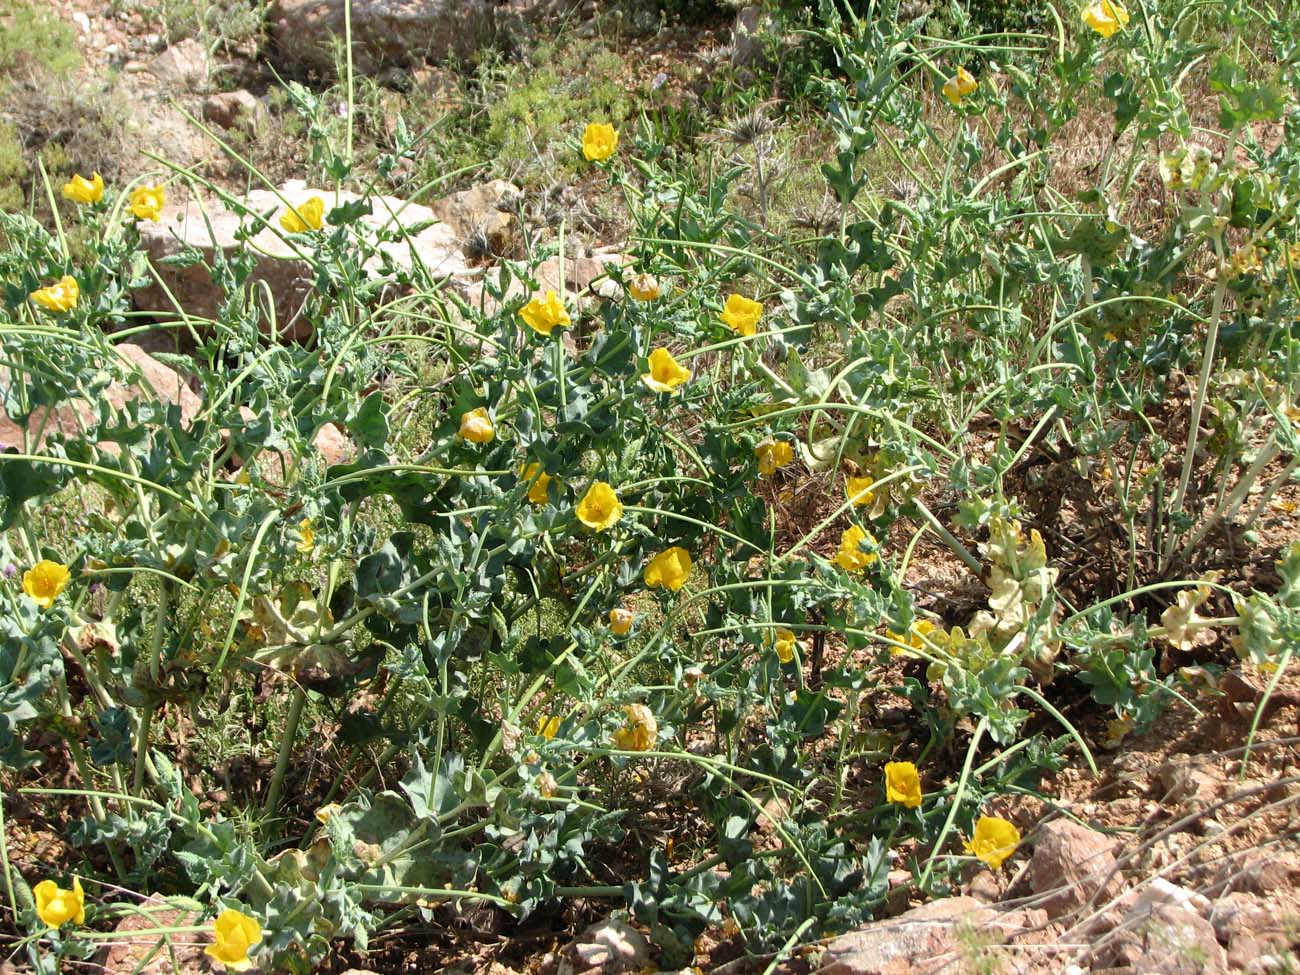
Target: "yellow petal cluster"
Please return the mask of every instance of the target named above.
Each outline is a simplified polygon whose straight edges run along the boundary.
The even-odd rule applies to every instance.
[[[536,505],[546,504],[549,498],[549,486],[553,478],[542,470],[540,464],[535,462],[523,465],[520,469],[519,474],[520,478],[529,484],[527,496],[529,501]]]
[[[1085,24],[1104,38],[1109,38],[1126,27],[1130,19],[1130,15],[1122,5],[1112,0],[1100,0],[1083,8],[1082,19]]]
[[[626,723],[614,732],[614,743],[617,748],[630,751],[645,751],[653,748],[656,741],[658,729],[656,718],[647,706],[640,704],[631,704],[623,706],[626,717]]]
[[[291,207],[280,215],[279,221],[282,228],[289,233],[304,233],[310,231],[320,230],[323,226],[324,208],[325,204],[323,199],[318,196],[313,196],[306,201],[296,206]]]
[[[203,950],[210,958],[229,969],[242,972],[253,966],[248,956],[250,948],[263,937],[260,925],[254,918],[232,909],[226,909],[214,921],[214,943]]]
[[[571,324],[571,320],[562,301],[554,290],[548,290],[543,297],[534,296],[518,313],[527,325],[540,334],[549,336],[556,326],[567,326]]]
[[[486,407],[479,407],[463,414],[457,436],[463,440],[482,445],[491,442],[495,436],[495,428],[488,414]]]
[[[998,869],[1015,851],[1021,839],[1018,829],[1011,823],[999,817],[981,816],[977,822],[972,839],[963,842],[966,852],[977,857],[991,868]]]
[[[64,198],[80,204],[95,204],[102,198],[104,190],[104,181],[98,172],[93,172],[92,177],[88,179],[79,174],[74,174],[70,180],[62,187],[62,194]]]
[[[653,350],[648,357],[650,371],[641,376],[642,383],[656,392],[674,394],[679,386],[690,380],[692,373],[678,363],[667,349],[661,347]]]
[[[862,506],[870,503],[875,496],[871,489],[875,479],[866,476],[862,477],[847,476],[846,481],[846,494],[849,500],[856,506]]]
[[[63,564],[46,559],[39,562],[23,573],[22,582],[23,591],[42,609],[48,609],[63,591],[71,579],[69,569]]]
[[[609,611],[609,630],[616,635],[623,636],[630,632],[635,621],[635,613],[627,608],[615,607]]]
[[[925,637],[939,629],[935,623],[926,619],[918,619],[913,622],[906,635],[890,630],[886,631],[886,636],[897,644],[904,644],[914,650],[920,651],[925,649],[926,644]],[[890,650],[891,654],[897,656],[903,655],[908,652],[901,646],[891,645]]]
[[[772,477],[776,470],[792,462],[793,458],[793,452],[792,445],[787,441],[768,438],[759,443],[755,448],[760,474],[764,477]]]
[[[598,162],[606,160],[614,154],[618,141],[618,132],[612,125],[605,123],[589,123],[585,128],[582,141],[582,150],[585,158],[589,161]]]
[[[304,554],[309,554],[314,550],[315,544],[314,524],[312,518],[305,518],[298,525],[299,540],[295,547],[298,552]]]
[[[32,888],[38,917],[47,927],[58,930],[65,923],[72,922],[79,925],[85,923],[84,893],[78,878],[74,877],[71,890],[60,888],[51,880],[42,881]]]
[[[795,633],[788,628],[778,627],[775,633],[775,652],[781,664],[789,664],[794,660],[797,643]]]
[[[48,311],[56,313],[64,313],[70,311],[76,307],[79,299],[79,285],[73,277],[65,275],[61,280],[56,283],[30,293],[30,299],[36,304]]]
[[[549,740],[553,739],[557,734],[561,724],[561,717],[553,715],[542,715],[538,720],[535,733]]]
[[[975,92],[978,87],[978,82],[965,67],[959,67],[955,75],[948,79],[942,88],[942,94],[955,106],[959,104],[962,99]]]
[[[860,544],[865,541],[875,546],[876,539],[857,525],[852,525],[842,533],[839,549],[833,560],[836,565],[850,572],[861,571],[877,560],[874,553],[861,551]]]
[[[165,203],[165,191],[162,185],[140,186],[133,190],[129,198],[129,209],[136,218],[142,220],[158,221]]]
[[[763,312],[763,304],[736,293],[732,293],[727,298],[720,317],[724,324],[741,335],[746,337],[755,335]]]
[[[901,805],[907,808],[918,808],[922,801],[922,792],[917,768],[912,762],[890,762],[885,765],[886,798],[889,803]]]
[[[619,521],[623,514],[623,506],[612,486],[605,481],[597,481],[592,484],[578,504],[576,510],[577,517],[586,526],[598,532],[607,530]]]
[[[652,589],[662,587],[677,592],[685,585],[692,568],[692,560],[690,554],[683,548],[674,546],[655,555],[645,567],[643,577],[645,584]]]
[[[635,275],[628,283],[628,293],[636,300],[646,302],[655,300],[660,296],[661,288],[655,277],[647,273]]]

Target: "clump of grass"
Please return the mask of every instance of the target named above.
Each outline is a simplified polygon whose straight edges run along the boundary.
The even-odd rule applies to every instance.
[[[65,78],[80,65],[80,58],[77,52],[74,29],[44,4],[25,0],[9,0],[0,14],[0,93],[16,80],[41,74]]]

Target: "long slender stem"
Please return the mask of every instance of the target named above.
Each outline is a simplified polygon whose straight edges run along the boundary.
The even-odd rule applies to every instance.
[[[279,803],[283,783],[293,752],[293,746],[307,696],[305,688],[298,686],[295,690],[290,706],[276,764],[263,812],[268,816],[274,815]]]

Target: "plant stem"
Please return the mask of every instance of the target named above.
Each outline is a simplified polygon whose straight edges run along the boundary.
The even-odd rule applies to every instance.
[[[307,696],[306,689],[299,685],[295,690],[287,718],[276,765],[264,808],[265,815],[269,817],[275,814],[280,799],[283,783],[292,754],[295,737]]]

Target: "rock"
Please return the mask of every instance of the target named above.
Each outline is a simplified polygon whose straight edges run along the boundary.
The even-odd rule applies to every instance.
[[[256,129],[266,112],[260,101],[249,91],[241,89],[233,92],[216,93],[207,97],[203,104],[203,119],[224,129],[241,128],[248,130]]]
[[[561,951],[557,975],[574,975],[581,972],[595,972],[601,975],[615,975],[622,972],[639,972],[645,969],[649,960],[649,943],[639,931],[622,921],[607,919],[589,927]]]
[[[335,205],[358,200],[357,194],[310,189],[299,181],[290,181],[278,194],[267,190],[252,190],[245,199],[246,213],[233,212],[216,203],[193,201],[165,206],[159,222],[141,221],[141,244],[166,288],[155,281],[133,293],[137,309],[170,316],[176,314],[167,290],[188,314],[201,318],[215,318],[224,296],[207,269],[219,249],[228,259],[245,246],[237,235],[256,224],[255,214],[272,214],[261,229],[251,234],[248,244],[256,262],[248,286],[264,281],[274,299],[275,325],[281,338],[302,339],[311,334],[311,325],[301,315],[305,303],[316,287],[311,262],[298,255],[313,246],[304,236],[290,241],[277,222],[288,205],[299,206],[315,195],[325,200],[327,212]],[[410,271],[418,264],[436,280],[473,277],[449,226],[438,222],[429,208],[390,197],[370,197],[372,212],[359,221],[373,230],[397,231],[412,227],[410,236],[378,244],[379,253],[367,260],[366,269],[379,274],[386,258],[401,271]],[[207,262],[180,268],[166,262],[190,248],[196,249]]]
[[[1162,787],[1165,791],[1164,801],[1187,806],[1207,805],[1215,800],[1224,784],[1223,771],[1214,769],[1205,756],[1199,756],[1191,760],[1165,763],[1158,769],[1157,776]]]
[[[976,940],[981,945],[1003,942],[1027,925],[1035,925],[1046,918],[1042,912],[1024,912],[1014,915],[1003,915],[969,897],[953,897],[930,902],[891,919],[874,922],[832,941],[823,955],[820,971],[825,975],[932,975],[960,971],[964,953]]]
[[[451,195],[430,204],[430,209],[455,232],[466,254],[471,257],[511,257],[517,255],[518,235],[518,221],[510,211],[517,207],[522,194],[518,187],[504,180],[497,179]]]
[[[406,67],[427,60],[438,61],[453,57],[467,57],[485,44],[493,35],[492,5],[486,0],[351,0],[351,22],[354,70],[369,75],[391,66]],[[335,38],[343,39],[345,0],[274,0],[268,18],[277,61],[291,73],[334,73],[335,59],[332,47]]]
[[[161,85],[185,88],[198,86],[206,83],[210,73],[210,63],[207,49],[195,39],[187,38],[168,48],[153,58],[147,69]]]
[[[1028,881],[1033,892],[1040,896],[1036,902],[1054,919],[1090,904],[1096,905],[1118,894],[1123,885],[1115,861],[1116,841],[1098,832],[1065,819],[1058,819],[1043,825],[1037,833],[1028,872]]]
[[[188,933],[177,936],[145,935],[114,940],[106,944],[96,956],[96,964],[105,972],[130,972],[136,975],[198,975],[212,971],[203,952],[204,947],[212,941],[208,933]],[[184,926],[197,923],[197,914],[169,908],[162,898],[155,896],[138,905],[139,913],[133,913],[120,920],[114,930],[118,933],[136,932],[164,927]],[[249,970],[250,975],[256,975],[255,970]]]
[[[1126,966],[1145,975],[1225,975],[1228,963],[1227,956],[1217,940],[1213,925],[1194,910],[1173,903],[1139,904],[1131,909],[1123,924],[1103,946],[1094,962],[1094,969],[1105,965]]]
[[[124,342],[116,345],[115,350],[126,365],[140,371],[140,381],[127,384],[113,381],[98,396],[110,404],[112,413],[120,413],[128,403],[144,397],[179,404],[182,424],[188,424],[198,412],[201,401],[189,388],[182,376],[137,346]],[[33,438],[32,448],[39,447],[50,433],[60,432],[72,439],[80,437],[83,427],[96,423],[96,411],[83,399],[74,399],[52,408],[39,407],[27,418],[26,429]],[[23,429],[0,411],[0,442],[7,446],[22,448]],[[0,388],[8,387],[11,377],[7,369],[0,368]],[[116,455],[120,448],[115,442],[104,442],[99,446]]]
[[[1237,888],[1256,894],[1265,895],[1278,891],[1295,889],[1300,883],[1300,856],[1283,850],[1277,850],[1266,853],[1261,852],[1251,855],[1242,868]]]
[[[1198,892],[1174,884],[1160,877],[1155,877],[1139,891],[1128,910],[1133,911],[1153,910],[1156,906],[1167,905],[1181,907],[1208,918],[1213,908],[1208,898]]]

